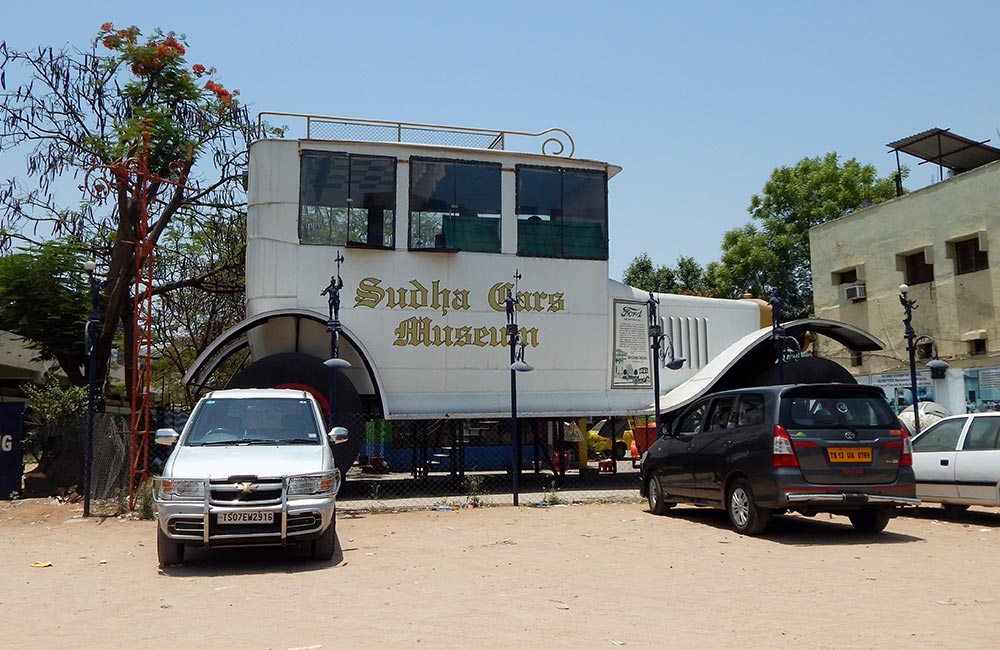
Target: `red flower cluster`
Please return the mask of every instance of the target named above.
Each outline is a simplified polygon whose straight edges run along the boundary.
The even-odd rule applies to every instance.
[[[184,47],[172,36],[168,36],[164,41],[157,45],[156,52],[157,56],[174,55],[183,55],[186,51]]]
[[[192,71],[195,75],[199,76],[203,75],[206,71],[205,65],[200,64],[194,64],[192,67]]]
[[[124,43],[135,45],[137,30],[133,29],[120,29],[115,31],[112,23],[109,22],[102,24],[100,33],[106,33],[101,42],[107,49],[120,49]]]
[[[222,85],[210,80],[205,83],[205,88],[216,94],[217,98],[224,104],[230,104],[232,101],[232,93],[226,89]]]

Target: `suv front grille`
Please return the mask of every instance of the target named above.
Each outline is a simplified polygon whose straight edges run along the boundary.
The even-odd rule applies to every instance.
[[[272,479],[258,482],[234,482],[212,483],[210,487],[210,500],[213,505],[238,505],[242,504],[263,505],[273,505],[281,502],[282,486],[281,481]]]

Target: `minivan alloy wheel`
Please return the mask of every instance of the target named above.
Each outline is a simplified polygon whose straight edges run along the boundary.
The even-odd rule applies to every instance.
[[[749,497],[743,489],[734,489],[731,498],[731,513],[736,524],[741,527],[745,527],[749,519]]]
[[[744,535],[755,535],[761,533],[766,526],[770,517],[770,513],[757,507],[754,501],[752,490],[749,482],[744,477],[735,481],[729,490],[726,501],[726,509],[734,531]]]

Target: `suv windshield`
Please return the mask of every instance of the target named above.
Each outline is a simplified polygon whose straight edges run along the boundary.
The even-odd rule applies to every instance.
[[[802,394],[787,398],[787,422],[796,428],[824,428],[832,426],[862,428],[866,427],[889,428],[897,428],[897,418],[884,400],[876,396],[860,395]]]
[[[194,415],[184,444],[191,446],[237,444],[321,444],[322,438],[319,433],[311,404],[308,400],[287,398],[249,398],[231,399],[206,399]]]

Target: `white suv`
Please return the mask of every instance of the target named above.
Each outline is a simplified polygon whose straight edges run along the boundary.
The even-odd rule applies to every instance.
[[[165,464],[162,475],[154,479],[154,497],[158,511],[157,544],[159,565],[182,563],[186,545],[211,546],[281,545],[309,541],[313,559],[327,561],[335,554],[335,499],[341,483],[341,473],[335,466],[330,443],[346,442],[348,431],[340,426],[325,434],[318,403],[306,391],[273,389],[236,389],[211,392],[199,401],[182,432],[162,428],[156,432],[156,443],[175,446]]]

